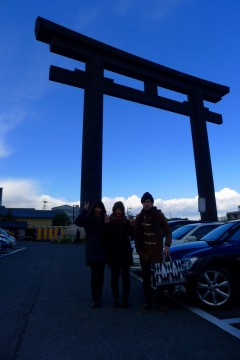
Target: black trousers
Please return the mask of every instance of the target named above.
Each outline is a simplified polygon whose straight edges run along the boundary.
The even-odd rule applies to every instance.
[[[92,298],[93,302],[95,300],[99,300],[101,299],[104,281],[104,274],[105,264],[103,263],[95,263],[97,264],[93,264],[90,266],[91,270],[91,284]]]
[[[130,290],[130,266],[127,264],[118,264],[114,265],[111,265],[111,287],[114,300],[115,299],[119,299],[119,284],[120,276],[121,274],[122,286],[122,297],[124,301],[128,301]]]
[[[140,259],[141,263],[142,270],[143,288],[145,304],[147,304],[150,306],[154,305],[153,304],[153,300],[151,282],[152,273],[151,268],[151,262],[146,262]],[[161,305],[163,304],[165,299],[164,296],[164,288],[162,287],[157,287],[156,292],[156,305]]]

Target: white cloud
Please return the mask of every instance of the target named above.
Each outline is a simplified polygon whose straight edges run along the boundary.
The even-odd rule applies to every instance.
[[[6,157],[10,156],[13,151],[14,150],[10,147],[12,146],[6,144],[7,140],[7,136],[9,132],[10,132],[15,128],[25,119],[26,115],[26,111],[19,107],[12,110],[6,111],[0,114],[0,158]]]
[[[216,193],[216,199],[218,211],[219,213],[224,214],[228,211],[233,211],[237,210],[239,205],[240,205],[240,194],[233,190],[226,187],[220,191]]]
[[[5,81],[4,86],[0,86],[1,107],[0,118],[0,158],[8,157],[12,155],[15,151],[12,138],[9,134],[18,126],[25,121],[26,121],[30,114],[36,111],[30,106],[33,103],[50,90],[49,81],[47,75],[48,61],[48,57],[42,58],[40,50],[37,50],[31,54],[31,61],[29,67],[25,64],[22,69],[20,75],[17,68],[9,81]]]
[[[49,66],[47,60],[40,62],[33,57],[32,63],[33,62],[34,66],[29,68],[24,74],[17,84],[14,84],[11,89],[11,93],[12,98],[17,104],[23,102],[21,101],[26,101],[33,102],[37,100],[43,96],[47,92],[49,92],[50,87],[48,77],[48,68]]]
[[[81,6],[81,7],[77,21],[75,23],[75,27],[76,31],[80,31],[80,32],[84,30],[86,31],[92,28],[107,10],[101,2],[93,7],[87,7],[85,8]]]
[[[33,180],[23,179],[8,179],[2,180],[1,178],[0,183],[0,187],[3,187],[2,205],[8,207],[28,207],[32,208],[37,206],[39,200],[39,196],[37,195],[38,191],[38,186],[37,182]]]
[[[42,193],[38,181],[27,179],[0,179],[0,185],[3,189],[3,195],[2,204],[3,206],[12,208],[17,207],[43,209],[44,203],[45,201],[46,209],[67,204],[72,206],[79,204],[79,201],[71,202],[63,198],[55,198],[47,194]],[[200,217],[198,210],[198,196],[191,198],[178,198],[165,200],[163,199],[155,199],[154,205],[162,210],[166,217],[179,217],[193,219],[199,219]],[[240,203],[240,194],[233,190],[226,187],[218,192],[216,192],[216,199],[218,212],[218,216],[225,216],[226,212],[237,210]],[[135,195],[126,198],[119,196],[114,198],[104,197],[102,199],[109,214],[111,213],[113,204],[117,201],[122,201],[127,209],[133,213],[134,215],[140,212],[142,208],[140,198]]]
[[[200,215],[198,211],[198,196],[197,196],[193,198],[180,198],[176,199],[164,200],[159,199],[155,200],[155,205],[157,205],[164,213],[168,218],[175,217],[182,217],[195,218],[195,219],[200,217]]]
[[[179,217],[193,219],[200,219],[200,215],[198,211],[198,195],[193,198],[178,198],[166,200],[162,199],[155,199],[154,204],[156,206],[163,211],[166,217],[170,218]],[[225,216],[227,211],[233,211],[238,209],[238,205],[240,205],[240,194],[233,190],[228,188],[225,188],[215,193],[216,200],[218,212],[219,217]],[[132,214],[137,214],[142,208],[140,199],[135,195],[127,198],[120,197],[112,198],[108,198],[104,197],[103,200],[107,210],[110,212],[113,205],[115,201],[121,201],[124,203],[125,207],[131,209]]]
[[[10,156],[11,152],[11,151],[7,145],[5,144],[4,139],[1,135],[0,137],[0,158],[2,158]]]
[[[0,179],[0,187],[3,187],[2,205],[6,207],[15,208],[13,207],[22,208],[28,208],[43,209],[44,203],[45,203],[47,209],[51,209],[52,207],[59,206],[67,204],[70,205],[75,205],[80,203],[78,202],[70,202],[64,199],[55,198],[49,195],[43,194],[41,192],[40,185],[38,181],[30,179]]]
[[[173,12],[175,12],[178,7],[183,4],[187,4],[187,0],[151,0],[151,7],[148,0],[119,0],[114,3],[113,8],[114,12],[118,13],[119,15],[123,16],[127,14],[131,11],[131,13],[133,12],[135,16],[140,16],[141,18],[153,21],[158,21],[164,18]]]
[[[114,7],[114,11],[119,14],[124,14],[129,11],[130,8],[134,5],[135,1],[133,0],[117,0],[119,1],[115,1],[113,5]]]
[[[111,213],[112,209],[114,203],[118,201],[122,201],[124,205],[126,210],[128,209],[134,214],[138,213],[142,207],[141,204],[140,198],[139,198],[135,195],[133,195],[127,198],[121,197],[117,197],[113,198],[103,197],[103,199],[102,200],[105,206],[108,213],[109,214]]]
[[[97,21],[102,19],[106,14],[110,14],[110,16],[117,16],[123,18],[130,17],[134,22],[138,17],[142,21],[142,25],[145,25],[144,21],[155,21],[157,22],[167,16],[171,15],[171,13],[176,11],[181,4],[188,4],[188,0],[151,0],[151,7],[148,0],[117,0],[111,3],[107,2],[102,2],[91,7],[87,6],[88,7],[81,6],[79,13],[78,19],[75,25],[76,30],[80,32],[87,29],[91,30],[94,25]]]

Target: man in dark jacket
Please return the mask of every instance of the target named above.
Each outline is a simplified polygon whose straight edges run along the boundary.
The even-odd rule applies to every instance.
[[[163,261],[163,257],[168,255],[172,240],[172,235],[171,230],[163,213],[154,206],[153,207],[154,199],[150,193],[147,192],[142,195],[141,201],[143,208],[141,212],[137,215],[135,225],[135,242],[136,250],[139,255],[142,268],[143,286],[145,302],[143,306],[142,311],[150,310],[153,305],[152,300],[151,277],[151,263],[158,263]],[[162,287],[157,287],[157,305],[161,313],[166,313],[166,309],[163,305],[164,296]],[[165,244],[163,244],[163,231],[166,237]]]

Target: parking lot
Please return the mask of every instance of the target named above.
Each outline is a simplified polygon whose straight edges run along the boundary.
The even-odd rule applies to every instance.
[[[1,281],[0,314],[0,333],[1,341],[0,356],[1,360],[28,360],[37,359],[41,360],[116,359],[181,359],[239,359],[240,341],[239,329],[240,306],[236,306],[226,311],[220,311],[212,313],[193,307],[183,292],[173,297],[168,294],[168,315],[161,315],[154,311],[144,314],[138,312],[143,300],[140,277],[135,270],[133,274],[131,288],[130,309],[126,310],[113,308],[110,286],[110,271],[106,267],[103,303],[103,309],[91,309],[90,304],[89,270],[84,263],[84,245],[62,245],[47,243],[22,242],[17,248],[0,254]]]
[[[186,291],[183,286],[176,286],[176,292],[174,295],[170,294],[165,295],[173,301],[179,304],[185,308],[219,327],[225,331],[240,339],[240,302],[236,301],[232,306],[226,309],[222,310],[215,310],[203,309],[196,306],[193,302],[191,298],[187,295]],[[141,271],[140,267],[136,267],[132,269],[132,276],[141,282],[142,281],[141,276]]]

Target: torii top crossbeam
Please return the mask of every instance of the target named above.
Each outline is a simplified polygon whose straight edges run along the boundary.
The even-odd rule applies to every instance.
[[[203,100],[215,103],[221,100],[223,96],[229,92],[229,87],[224,86],[189,75],[155,63],[118,49],[61,26],[45,19],[38,17],[36,21],[35,34],[36,32],[36,39],[49,44],[51,52],[86,63],[91,59],[97,58],[102,62],[104,69],[139,80],[144,82],[145,86],[145,92],[114,83],[111,79],[103,78],[106,80],[102,86],[104,94],[125,98],[136,102],[135,97],[141,96],[141,101],[137,101],[152,106],[190,116],[191,112],[187,102],[182,103],[161,97],[157,95],[157,87],[162,87],[170,90],[188,95],[194,92],[201,94]],[[84,72],[77,70],[77,74],[73,72],[61,69],[64,76],[64,80],[73,86],[85,88],[87,79]],[[207,111],[206,121],[217,123],[221,123],[221,115]],[[50,77],[58,77],[60,68],[55,67],[51,67]],[[128,89],[129,94],[126,93]]]

